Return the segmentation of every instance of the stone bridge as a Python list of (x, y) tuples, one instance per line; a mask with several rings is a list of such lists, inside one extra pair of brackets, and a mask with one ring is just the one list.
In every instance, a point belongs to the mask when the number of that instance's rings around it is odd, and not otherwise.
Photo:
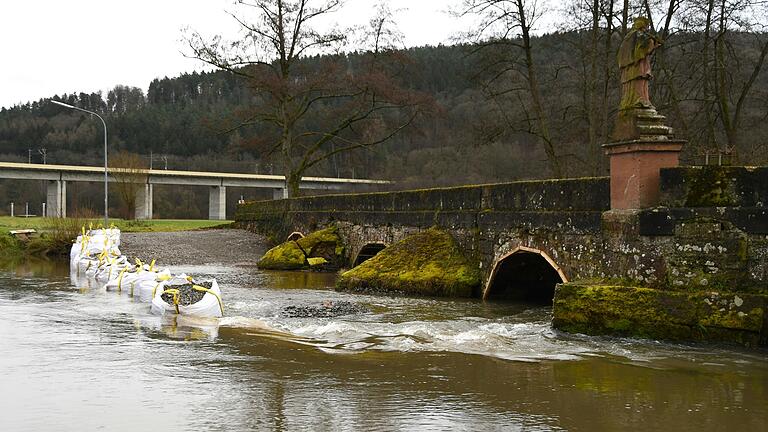
[[(660, 170), (657, 206), (644, 209), (612, 209), (609, 177), (537, 181), (393, 192), (319, 196), (249, 203), (239, 206), (235, 220), (251, 229), (269, 235), (278, 243), (293, 233), (306, 233), (334, 223), (346, 243), (346, 258), (350, 267), (415, 232), (437, 226), (451, 233), (467, 257), (476, 262), (483, 275), (483, 284), (472, 294), (486, 299), (503, 298), (551, 302), (559, 283), (565, 296), (583, 296), (585, 291), (569, 292), (572, 286), (618, 286), (653, 290), (665, 305), (683, 296), (700, 295), (694, 310), (735, 296), (736, 300), (714, 310), (755, 321), (725, 325), (726, 333), (748, 327), (754, 337), (745, 343), (754, 344), (764, 334), (768, 275), (768, 167), (673, 167)], [(613, 332), (616, 319), (604, 319), (595, 324), (591, 318), (576, 322), (574, 330), (588, 332)], [(567, 312), (565, 320), (577, 321), (601, 306), (580, 306), (571, 301), (559, 309)], [(687, 332), (695, 331), (704, 317), (680, 317)], [(555, 297), (555, 325), (558, 319), (558, 301)], [(638, 291), (629, 291), (626, 296), (638, 298)], [(610, 301), (601, 296), (598, 305)]]

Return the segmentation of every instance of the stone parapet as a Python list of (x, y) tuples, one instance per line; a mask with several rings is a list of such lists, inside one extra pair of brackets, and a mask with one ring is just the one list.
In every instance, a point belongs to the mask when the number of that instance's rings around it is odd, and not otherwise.
[(686, 167), (663, 168), (660, 173), (660, 206), (676, 208), (687, 207), (751, 207), (768, 209), (768, 167), (703, 166), (684, 166)]

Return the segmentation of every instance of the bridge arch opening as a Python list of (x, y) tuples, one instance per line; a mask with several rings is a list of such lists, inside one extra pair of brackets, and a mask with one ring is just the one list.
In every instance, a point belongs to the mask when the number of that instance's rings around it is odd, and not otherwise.
[(296, 241), (304, 237), (304, 235), (300, 232), (293, 232), (288, 236), (286, 241)]
[(545, 253), (537, 249), (521, 246), (503, 257), (496, 262), (483, 294), (483, 300), (504, 300), (524, 302), (551, 306), (556, 284), (568, 281), (566, 276), (557, 264)]
[(353, 262), (353, 267), (357, 267), (364, 262), (378, 254), (381, 251), (386, 248), (385, 243), (369, 243), (363, 246)]

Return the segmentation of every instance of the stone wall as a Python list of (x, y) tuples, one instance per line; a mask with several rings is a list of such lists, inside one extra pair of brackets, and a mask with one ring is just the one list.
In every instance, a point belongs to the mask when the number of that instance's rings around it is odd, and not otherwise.
[[(249, 203), (239, 206), (235, 219), (244, 227), (270, 235), (276, 243), (281, 242), (293, 231), (309, 232), (334, 223), (346, 244), (345, 259), (351, 264), (362, 247), (369, 243), (392, 244), (418, 231), (437, 226), (450, 232), (462, 250), (479, 267), (484, 283), (474, 295), (479, 297), (492, 275), (494, 266), (520, 247), (534, 249), (548, 256), (575, 288), (560, 290), (554, 304), (577, 304), (576, 298), (567, 298), (582, 287), (620, 286), (630, 290), (658, 290), (661, 304), (674, 304), (682, 298), (689, 298), (688, 310), (711, 310), (712, 298), (749, 299), (750, 310), (714, 308), (714, 313), (745, 313), (749, 319), (740, 320), (726, 314), (728, 329), (718, 333), (719, 321), (706, 314), (687, 321), (689, 327), (679, 334), (693, 334), (701, 321), (710, 327), (708, 334), (729, 334), (741, 331), (750, 332), (744, 340), (765, 340), (768, 323), (763, 306), (768, 287), (768, 168), (680, 167), (661, 170), (661, 205), (654, 209), (613, 211), (609, 209), (609, 178), (593, 178), (521, 182), (383, 193), (331, 195)], [(594, 323), (607, 322), (598, 303), (580, 302), (587, 305)], [(617, 331), (609, 325), (594, 325), (594, 332)], [(568, 320), (560, 316), (554, 323), (564, 329)], [(589, 326), (582, 323), (573, 328), (581, 332)], [(569, 310), (555, 307), (555, 317)], [(584, 310), (578, 310), (569, 316), (583, 316)], [(647, 324), (635, 328), (653, 328)]]
[(596, 242), (601, 233), (601, 215), (609, 206), (608, 178), (584, 178), (577, 179), (518, 182), (394, 192), (319, 196), (273, 201), (252, 202), (239, 206), (235, 219), (248, 228), (270, 235), (274, 242), (283, 241), (292, 231), (308, 232), (335, 222), (348, 246), (347, 257), (351, 263), (360, 249), (367, 243), (391, 244), (414, 232), (436, 226), (449, 230), (467, 255), (477, 261), (483, 272), (488, 273), (497, 258), (518, 245), (534, 245), (551, 252), (565, 269), (576, 277), (594, 275), (594, 271), (583, 265), (588, 250), (596, 250), (590, 244)]
[[(608, 178), (594, 178), (522, 182), (394, 192), (320, 196), (246, 203), (238, 208), (235, 220), (251, 229), (270, 235), (275, 243), (283, 241), (293, 231), (309, 232), (333, 223), (338, 225), (347, 244), (346, 258), (350, 263), (366, 243), (391, 244), (414, 232), (435, 226), (450, 230), (467, 255), (475, 259), (484, 274), (488, 276), (494, 264), (516, 248), (523, 246), (543, 251), (559, 265), (569, 280), (596, 278), (666, 289), (714, 289), (765, 292), (768, 279), (768, 210), (763, 203), (768, 201), (768, 171), (764, 168), (682, 167), (662, 170), (662, 207), (647, 210), (609, 211)], [(740, 204), (729, 207), (674, 207), (686, 203), (708, 204), (726, 202)], [(725, 192), (703, 192), (708, 186)]]

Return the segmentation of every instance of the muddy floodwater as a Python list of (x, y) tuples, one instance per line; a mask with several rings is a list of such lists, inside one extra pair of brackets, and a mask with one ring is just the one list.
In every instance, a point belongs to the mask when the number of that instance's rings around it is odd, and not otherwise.
[[(171, 266), (172, 271), (217, 278), (224, 293), (226, 317), (218, 321), (151, 316), (148, 305), (133, 302), (127, 295), (70, 284), (67, 264), (22, 263), (0, 267), (0, 431), (91, 431), (251, 430), (364, 431), (421, 430), (459, 431), (628, 430), (659, 431), (768, 431), (768, 352), (730, 348), (560, 334), (549, 327), (550, 308), (500, 303), (351, 295), (332, 291), (335, 275), (260, 272), (253, 267), (199, 266)], [(346, 301), (363, 306), (352, 315), (320, 318), (292, 318), (285, 311), (288, 306), (315, 307)]]

